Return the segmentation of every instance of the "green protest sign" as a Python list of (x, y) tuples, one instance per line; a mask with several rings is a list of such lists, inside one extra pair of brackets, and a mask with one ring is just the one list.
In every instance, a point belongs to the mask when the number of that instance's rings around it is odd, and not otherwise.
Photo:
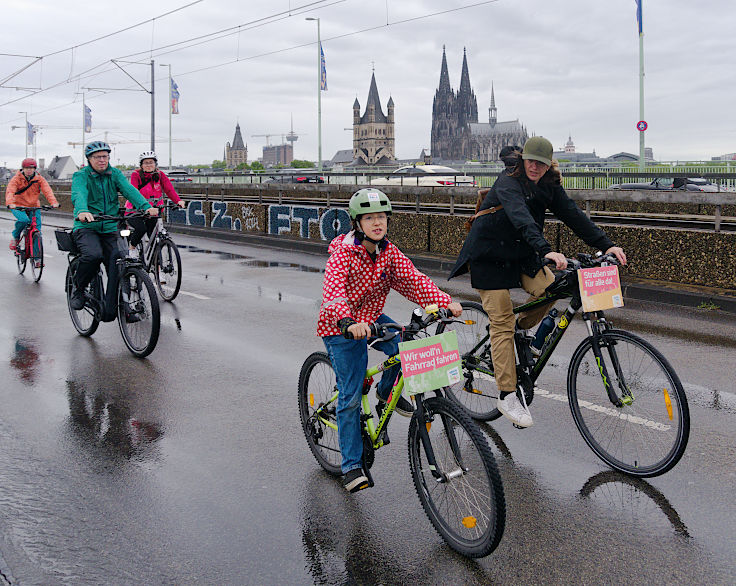
[(431, 337), (399, 343), (403, 376), (407, 394), (413, 395), (445, 387), (459, 382), (462, 378), (461, 361), (458, 348), (457, 336), (455, 331), (449, 331)]

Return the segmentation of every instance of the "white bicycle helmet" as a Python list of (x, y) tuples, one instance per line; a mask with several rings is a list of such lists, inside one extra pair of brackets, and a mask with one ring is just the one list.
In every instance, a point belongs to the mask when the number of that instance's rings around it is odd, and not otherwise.
[(139, 154), (139, 165), (141, 164), (143, 160), (148, 159), (153, 159), (156, 163), (157, 161), (157, 156), (155, 152), (153, 151), (145, 151)]

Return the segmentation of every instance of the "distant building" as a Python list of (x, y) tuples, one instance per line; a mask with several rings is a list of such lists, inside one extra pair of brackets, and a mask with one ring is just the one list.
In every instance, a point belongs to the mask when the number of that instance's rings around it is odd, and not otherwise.
[(529, 135), (519, 120), (499, 122), (497, 118), (494, 89), (492, 84), (488, 122), (478, 122), (477, 100), (470, 83), (466, 52), (464, 49), (460, 86), (457, 92), (452, 89), (449, 79), (445, 48), (443, 46), (440, 80), (433, 102), (431, 137), (431, 154), (433, 162), (476, 160), (483, 162), (497, 161), (499, 151), (506, 145), (523, 145)]
[(712, 161), (729, 161), (736, 160), (736, 153), (728, 153), (726, 154), (714, 157), (711, 158)]
[(360, 112), (360, 106), (357, 97), (353, 105), (353, 158), (358, 165), (381, 165), (392, 164), (395, 160), (394, 115), (394, 103), (391, 96), (387, 104), (387, 115), (383, 113), (381, 106), (374, 74), (372, 75), (365, 113), (361, 117)]
[(290, 165), (293, 160), (293, 144), (282, 144), (280, 145), (269, 145), (263, 147), (263, 151), (262, 162), (264, 166)]
[(247, 163), (247, 145), (244, 144), (239, 124), (238, 122), (236, 125), (235, 133), (232, 145), (228, 142), (225, 147), (224, 158), (227, 168), (233, 169), (242, 163)]
[(71, 156), (62, 156), (64, 157), (55, 156), (51, 161), (46, 170), (50, 178), (60, 180), (69, 179), (78, 169)]

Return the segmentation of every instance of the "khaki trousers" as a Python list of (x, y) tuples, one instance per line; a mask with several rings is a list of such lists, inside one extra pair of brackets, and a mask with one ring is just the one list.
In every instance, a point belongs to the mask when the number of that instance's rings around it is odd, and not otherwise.
[[(490, 324), (491, 350), (496, 380), (499, 391), (506, 392), (515, 392), (517, 383), (514, 339), (515, 321), (523, 329), (530, 329), (539, 322), (554, 302), (542, 305), (531, 311), (520, 313), (517, 319), (513, 312), (513, 307), (509, 289), (485, 290), (478, 289), (483, 307), (489, 318)], [(554, 276), (548, 267), (544, 267), (532, 278), (522, 273), (521, 280), (522, 288), (531, 295), (527, 302), (543, 297), (546, 287), (554, 281)]]

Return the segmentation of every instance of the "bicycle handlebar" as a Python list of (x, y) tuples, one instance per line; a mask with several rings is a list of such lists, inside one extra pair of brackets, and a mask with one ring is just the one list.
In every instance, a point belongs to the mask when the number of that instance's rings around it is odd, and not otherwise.
[(47, 205), (48, 204), (44, 204), (39, 207), (30, 207), (20, 206), (16, 205), (14, 208), (10, 208), (10, 206), (6, 206), (10, 209), (13, 209), (22, 211), (26, 211), (47, 210), (53, 209), (53, 206)]
[[(375, 321), (369, 325), (370, 330), (370, 334), (369, 338), (375, 338), (375, 341), (385, 341), (394, 337), (400, 332), (405, 331), (415, 333), (438, 321), (450, 321), (452, 317), (452, 313), (446, 308), (438, 308), (437, 310), (428, 312), (427, 316), (423, 318), (415, 312), (412, 316), (412, 319), (408, 325), (403, 325), (391, 322), (380, 323)], [(354, 339), (353, 334), (346, 330), (344, 336), (347, 339)]]
[[(601, 266), (604, 262), (619, 265), (621, 264), (614, 254), (601, 254), (598, 256), (582, 253), (578, 253), (577, 258), (566, 258), (568, 265), (568, 269), (563, 269), (569, 271), (575, 271), (581, 268), (589, 268), (597, 266)], [(556, 265), (555, 261), (551, 259), (543, 258), (543, 265), (554, 266)]]

